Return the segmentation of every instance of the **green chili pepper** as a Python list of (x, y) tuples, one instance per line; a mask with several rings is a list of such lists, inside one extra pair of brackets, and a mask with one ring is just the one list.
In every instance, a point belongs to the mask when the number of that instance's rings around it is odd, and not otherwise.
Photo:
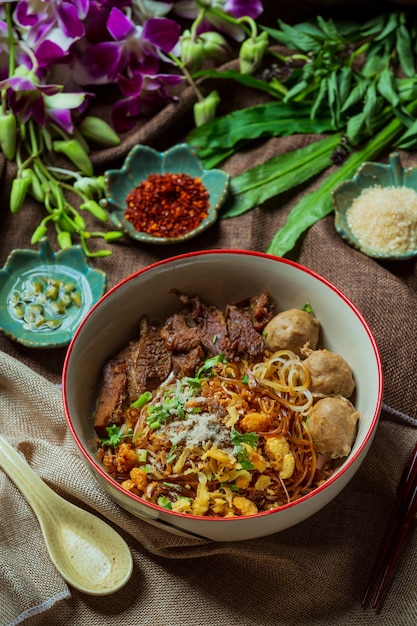
[(92, 215), (101, 221), (106, 222), (108, 218), (106, 211), (94, 200), (88, 200), (80, 205), (80, 209), (89, 211)]
[(79, 126), (81, 132), (86, 138), (101, 144), (112, 146), (119, 145), (121, 141), (118, 135), (114, 131), (109, 124), (108, 124), (103, 120), (94, 116), (86, 116)]
[(211, 31), (198, 34), (203, 44), (203, 50), (205, 55), (218, 61), (225, 61), (230, 57), (231, 49), (225, 38), (220, 33)]
[(77, 214), (76, 214), (73, 219), (74, 223), (79, 230), (85, 230), (86, 228), (86, 223), (84, 219), (81, 215)]
[(193, 110), (194, 116), (194, 120), (197, 127), (211, 120), (215, 117), (217, 107), (220, 101), (220, 97), (217, 91), (214, 90), (203, 100), (194, 104)]
[(77, 233), (78, 229), (72, 218), (64, 212), (57, 210), (56, 215), (53, 219), (57, 222), (58, 226), (63, 230), (67, 231), (72, 234)]
[(204, 59), (204, 50), (203, 41), (198, 37), (194, 37), (189, 30), (185, 30), (180, 38), (180, 56), (181, 60), (191, 73), (198, 71), (202, 66)]
[(16, 150), (17, 127), (15, 115), (10, 112), (5, 114), (0, 115), (0, 147), (6, 159), (11, 161), (15, 158)]
[(68, 231), (62, 231), (57, 234), (57, 239), (60, 249), (64, 249), (68, 248), (72, 246), (72, 242), (71, 235)]
[(120, 231), (109, 231), (105, 233), (103, 237), (105, 241), (109, 242), (116, 241), (120, 239), (124, 236), (124, 233)]
[(263, 59), (264, 54), (269, 44), (268, 34), (266, 32), (262, 32), (261, 34), (247, 39), (242, 43), (239, 54), (240, 74), (253, 74), (259, 67)]
[(43, 224), (41, 223), (35, 230), (31, 238), (31, 244), (33, 245), (36, 243), (46, 235), (47, 231), (47, 227)]
[(29, 192), (36, 201), (43, 203), (45, 200), (45, 192), (41, 182), (36, 174), (36, 172), (32, 170), (27, 170), (31, 172), (30, 175), (31, 182)]
[(77, 139), (65, 140), (67, 141), (59, 140), (53, 142), (53, 150), (59, 153), (63, 153), (75, 165), (81, 170), (84, 175), (91, 176), (93, 173), (93, 166), (88, 155)]
[(13, 214), (18, 213), (22, 207), (24, 201), (26, 197), (28, 189), (31, 183), (30, 177), (21, 175), (23, 177), (14, 179), (12, 184), (10, 198), (10, 209)]

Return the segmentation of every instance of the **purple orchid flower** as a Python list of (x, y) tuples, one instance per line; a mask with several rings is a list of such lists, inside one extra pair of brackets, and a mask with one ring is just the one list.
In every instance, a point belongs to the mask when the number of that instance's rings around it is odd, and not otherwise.
[(118, 82), (119, 76), (124, 75), (130, 76), (135, 72), (141, 72), (145, 74), (158, 74), (161, 60), (167, 61), (167, 54), (173, 50), (177, 43), (182, 29), (175, 21), (165, 18), (149, 18), (142, 27), (131, 21), (128, 16), (114, 6), (109, 15), (106, 26), (111, 40), (98, 43), (87, 48), (81, 61), (75, 67), (75, 76), (80, 84), (105, 84)]
[(40, 44), (46, 40), (59, 46), (66, 53), (75, 41), (83, 37), (85, 30), (83, 22), (88, 14), (89, 0), (68, 0), (45, 2), (37, 0), (19, 0), (16, 7), (14, 18), (16, 24), (23, 34), (26, 46), (35, 51)]
[(86, 93), (62, 93), (62, 86), (55, 84), (40, 84), (36, 75), (24, 66), (20, 66), (16, 71), (14, 76), (0, 82), (0, 90), (7, 89), (7, 98), (11, 111), (24, 123), (32, 118), (39, 126), (44, 127), (47, 121), (51, 121), (70, 134), (74, 129), (71, 110), (81, 108), (88, 94)]
[(127, 97), (121, 99), (113, 106), (112, 115), (112, 121), (116, 130), (120, 132), (125, 132), (131, 129), (135, 124), (139, 116), (153, 113), (161, 108), (170, 100), (177, 99), (170, 93), (169, 88), (181, 84), (184, 80), (182, 76), (175, 74), (167, 74), (145, 75), (140, 72), (136, 72), (129, 78), (119, 77), (119, 87), (122, 94)]

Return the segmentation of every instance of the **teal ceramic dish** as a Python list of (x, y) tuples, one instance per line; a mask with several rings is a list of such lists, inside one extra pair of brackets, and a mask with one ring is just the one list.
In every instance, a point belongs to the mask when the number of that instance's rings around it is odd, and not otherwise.
[[(216, 169), (206, 170), (193, 147), (184, 143), (175, 146), (164, 152), (159, 152), (147, 146), (139, 144), (129, 152), (121, 169), (113, 169), (106, 171), (104, 179), (105, 197), (100, 201), (102, 206), (108, 211), (111, 219), (118, 229), (123, 231), (136, 241), (161, 245), (184, 242), (202, 233), (216, 222), (219, 210), (226, 198), (229, 188), (230, 176), (221, 170)], [(177, 237), (160, 237), (136, 230), (132, 223), (125, 218), (126, 200), (129, 193), (144, 181), (152, 174), (166, 174), (168, 173), (185, 173), (192, 177), (198, 177), (209, 193), (209, 204), (208, 215), (196, 228)]]
[[(385, 164), (374, 162), (364, 162), (352, 179), (341, 183), (332, 191), (332, 197), (335, 213), (335, 228), (342, 238), (349, 244), (370, 257), (383, 260), (406, 260), (417, 256), (417, 245), (409, 249), (396, 252), (392, 250), (386, 251), (376, 250), (360, 242), (357, 235), (352, 230), (347, 217), (347, 213), (356, 199), (361, 195), (363, 191), (373, 187), (390, 188), (396, 187), (409, 188), (417, 193), (417, 167), (403, 168), (398, 153), (392, 153), (389, 157), (389, 163)], [(381, 221), (376, 227), (383, 229), (383, 215), (381, 211)], [(411, 224), (410, 228), (417, 233), (417, 218), (415, 224)], [(376, 220), (379, 214), (376, 212)]]
[(9, 256), (4, 266), (0, 271), (0, 329), (13, 340), (27, 347), (38, 348), (56, 348), (66, 346), (71, 340), (82, 319), (103, 294), (106, 286), (106, 274), (90, 267), (80, 246), (76, 246), (54, 253), (46, 239), (41, 239), (39, 251), (16, 249)]

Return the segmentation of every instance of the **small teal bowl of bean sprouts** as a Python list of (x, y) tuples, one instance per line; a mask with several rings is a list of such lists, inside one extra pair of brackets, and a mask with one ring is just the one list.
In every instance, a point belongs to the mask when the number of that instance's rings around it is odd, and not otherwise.
[(106, 284), (106, 274), (90, 267), (80, 246), (76, 246), (54, 253), (46, 239), (42, 239), (39, 244), (39, 251), (18, 249), (12, 251), (0, 273), (0, 330), (13, 340), (27, 347), (38, 348), (56, 348), (66, 346), (70, 341), (80, 322), (96, 301), (103, 295)]

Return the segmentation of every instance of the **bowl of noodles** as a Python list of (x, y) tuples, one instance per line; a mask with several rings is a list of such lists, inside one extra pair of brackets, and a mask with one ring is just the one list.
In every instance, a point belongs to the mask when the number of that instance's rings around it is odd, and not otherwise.
[(375, 433), (382, 404), (383, 378), (379, 349), (364, 318), (348, 298), (324, 278), (292, 261), (261, 253), (236, 250), (216, 250), (184, 254), (155, 263), (126, 278), (106, 293), (82, 321), (67, 351), (63, 374), (63, 403), (70, 431), (85, 461), (92, 467), (98, 489), (104, 489), (119, 505), (137, 517), (174, 534), (222, 542), (251, 539), (279, 532), (309, 518), (337, 496), (352, 478), (365, 457)]

